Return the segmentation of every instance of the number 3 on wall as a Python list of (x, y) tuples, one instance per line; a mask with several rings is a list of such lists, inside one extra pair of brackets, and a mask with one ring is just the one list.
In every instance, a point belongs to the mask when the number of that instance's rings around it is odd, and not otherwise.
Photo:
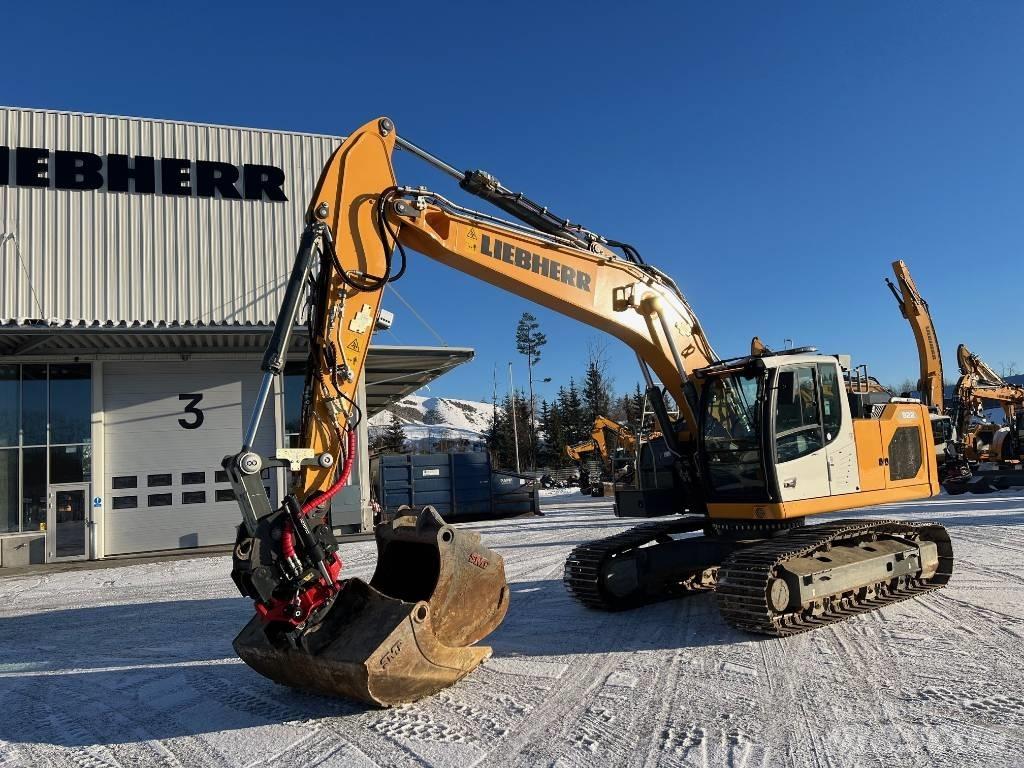
[(201, 401), (204, 394), (179, 394), (179, 401), (189, 401), (184, 408), (184, 412), (194, 417), (191, 421), (184, 418), (179, 418), (178, 422), (181, 427), (185, 429), (197, 429), (204, 423), (204, 414), (202, 410), (196, 407)]

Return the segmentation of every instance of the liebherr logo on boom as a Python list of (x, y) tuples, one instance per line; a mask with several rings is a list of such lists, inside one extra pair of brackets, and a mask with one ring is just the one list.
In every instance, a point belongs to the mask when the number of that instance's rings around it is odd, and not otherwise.
[(552, 259), (547, 258), (486, 235), (480, 235), (480, 253), (543, 276), (585, 292), (590, 292), (592, 277), (589, 273), (570, 267)]

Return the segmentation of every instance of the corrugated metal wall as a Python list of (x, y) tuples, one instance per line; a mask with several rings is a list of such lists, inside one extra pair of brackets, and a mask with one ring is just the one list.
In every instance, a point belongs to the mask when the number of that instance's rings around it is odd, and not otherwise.
[[(10, 147), (9, 184), (0, 186), (0, 321), (46, 320), (100, 322), (273, 323), (298, 241), (304, 208), (323, 165), (340, 140), (331, 137), (152, 120), (0, 107), (0, 146)], [(275, 166), (284, 170), (286, 202), (167, 196), (159, 193), (159, 158), (221, 161), (237, 166), (256, 164)], [(54, 150), (85, 151), (105, 158), (108, 154), (143, 155), (156, 157), (158, 194), (111, 192), (104, 187), (94, 192), (52, 189)], [(50, 188), (21, 187), (16, 184), (15, 147), (50, 149)]]

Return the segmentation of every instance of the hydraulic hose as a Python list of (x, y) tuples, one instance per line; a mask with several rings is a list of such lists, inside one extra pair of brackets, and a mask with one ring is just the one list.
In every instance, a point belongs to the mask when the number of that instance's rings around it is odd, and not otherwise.
[(317, 507), (333, 498), (347, 483), (353, 467), (356, 450), (356, 434), (354, 429), (348, 429), (347, 449), (343, 466), (338, 478), (327, 491), (305, 503), (301, 508), (301, 513), (304, 517)]
[(283, 525), (281, 535), (281, 550), (286, 560), (291, 560), (296, 554), (294, 546), (294, 540), (293, 527), (290, 519), (286, 519)]

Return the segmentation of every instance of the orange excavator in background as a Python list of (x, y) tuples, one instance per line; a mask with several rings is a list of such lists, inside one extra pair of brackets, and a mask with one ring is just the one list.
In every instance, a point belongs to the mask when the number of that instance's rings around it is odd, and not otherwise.
[(946, 412), (944, 401), (944, 377), (941, 352), (929, 306), (917, 288), (905, 261), (897, 260), (891, 264), (896, 280), (895, 284), (886, 277), (886, 282), (896, 301), (902, 315), (909, 323), (914, 334), (919, 360), (919, 376), (917, 388), (923, 402), (929, 409), (935, 450), (939, 465), (940, 479), (959, 481), (970, 476), (970, 470), (962, 451), (953, 419)]
[[(255, 616), (233, 641), (237, 654), (255, 670), (279, 683), (386, 705), (410, 701), (442, 689), (469, 673), (490, 654), (477, 644), (499, 625), (510, 604), (502, 557), (482, 544), (479, 534), (449, 526), (428, 506), (376, 527), (378, 563), (371, 581), (343, 577), (340, 549), (325, 518), (330, 498), (348, 481), (357, 448), (354, 427), (362, 417), (355, 396), (385, 286), (405, 274), (407, 249), (613, 335), (635, 351), (676, 479), (673, 515), (576, 547), (565, 561), (564, 582), (571, 596), (591, 608), (616, 611), (714, 588), (720, 614), (731, 626), (780, 638), (826, 625), (940, 587), (951, 577), (953, 557), (949, 537), (942, 525), (859, 518), (812, 524), (817, 514), (930, 497), (939, 491), (928, 409), (915, 401), (877, 403), (845, 390), (842, 358), (807, 348), (721, 359), (713, 350), (692, 308), (674, 281), (642, 258), (634, 247), (568, 221), (481, 171), (460, 171), (398, 135), (391, 119), (381, 117), (358, 128), (334, 152), (311, 195), (303, 236), (262, 368), (265, 376), (239, 452), (223, 460), (242, 513), (231, 574), (240, 592), (254, 601)], [(281, 373), (296, 323), (305, 317), (310, 341), (299, 448), (260, 457), (252, 446), (274, 377)], [(423, 186), (399, 184), (391, 162), (398, 148), (453, 177), (463, 191), (496, 207), (511, 219), (471, 209)], [(292, 488), (280, 507), (272, 507), (259, 473), (269, 465), (292, 470)], [(438, 309), (459, 312), (458, 304), (437, 285)], [(675, 419), (665, 406), (667, 393), (679, 409)], [(773, 310), (767, 291), (760, 312)]]
[[(588, 492), (593, 496), (604, 496), (603, 481), (617, 482), (621, 480), (627, 480), (634, 470), (632, 457), (624, 461), (620, 459), (620, 452), (630, 454), (636, 451), (637, 441), (635, 434), (625, 426), (605, 416), (597, 416), (594, 421), (591, 434), (588, 439), (566, 447), (566, 453), (570, 459), (579, 463), (581, 467), (580, 483), (581, 491)], [(596, 456), (596, 461), (590, 460)]]
[[(954, 408), (956, 427), (962, 438), (965, 454), (969, 460), (983, 462), (1007, 462), (1019, 465), (1024, 459), (1024, 387), (1008, 383), (987, 364), (961, 343), (956, 352), (961, 375), (956, 384), (954, 395)], [(983, 414), (986, 404), (997, 404), (1003, 409), (1004, 423), (1001, 427), (986, 423), (972, 423), (972, 416)]]

